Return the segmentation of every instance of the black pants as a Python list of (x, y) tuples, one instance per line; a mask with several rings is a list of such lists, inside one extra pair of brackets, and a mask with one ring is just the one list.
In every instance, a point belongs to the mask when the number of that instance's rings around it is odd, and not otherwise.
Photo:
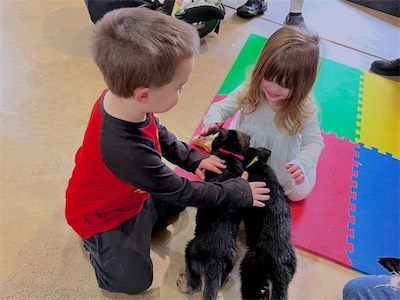
[(162, 223), (166, 220), (168, 216), (175, 215), (185, 208), (179, 207), (150, 198), (145, 201), (142, 211), (136, 216), (126, 221), (119, 226), (111, 230), (96, 234), (88, 239), (84, 240), (84, 246), (90, 253), (90, 260), (94, 268), (99, 287), (112, 292), (121, 292), (132, 295), (141, 293), (149, 288), (153, 279), (153, 266), (150, 256), (150, 248), (152, 229), (155, 224)]

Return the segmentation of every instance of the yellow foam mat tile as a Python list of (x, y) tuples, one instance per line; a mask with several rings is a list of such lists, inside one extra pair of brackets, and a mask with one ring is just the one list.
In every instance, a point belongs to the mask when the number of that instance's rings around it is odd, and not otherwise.
[(376, 148), (379, 152), (384, 154), (389, 153), (395, 158), (400, 159), (400, 83), (368, 72), (364, 72), (361, 76), (359, 99), (358, 117), (359, 121), (357, 124), (359, 128), (357, 132), (359, 135), (357, 142), (363, 143), (366, 148)]

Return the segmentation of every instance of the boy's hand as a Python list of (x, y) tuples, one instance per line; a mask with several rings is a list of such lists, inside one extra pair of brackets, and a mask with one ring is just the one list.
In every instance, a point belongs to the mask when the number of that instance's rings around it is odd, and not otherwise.
[(285, 164), (285, 167), (289, 173), (290, 173), (292, 178), (296, 184), (297, 185), (304, 183), (304, 176), (303, 172), (299, 166), (294, 164)]
[[(263, 207), (266, 205), (260, 201), (265, 201), (270, 199), (270, 195), (266, 195), (271, 191), (269, 189), (265, 187), (267, 183), (263, 182), (249, 182), (252, 191), (253, 199), (253, 206), (259, 207)], [(248, 172), (244, 171), (241, 177), (242, 178), (246, 180), (248, 179)]]
[(208, 135), (215, 130), (219, 128), (223, 127), (223, 126), (225, 122), (223, 121), (219, 121), (221, 122), (211, 124), (203, 128), (201, 132), (200, 133), (201, 136), (206, 136)]
[(219, 156), (212, 155), (202, 160), (199, 165), (195, 172), (195, 175), (199, 177), (203, 181), (205, 177), (204, 178), (203, 170), (207, 170), (220, 174), (222, 173), (221, 169), (225, 169), (226, 168), (225, 161), (218, 157)]

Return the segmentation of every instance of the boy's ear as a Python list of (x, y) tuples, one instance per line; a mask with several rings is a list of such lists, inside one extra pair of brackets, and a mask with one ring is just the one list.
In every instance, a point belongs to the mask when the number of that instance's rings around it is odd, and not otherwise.
[(137, 100), (137, 101), (141, 103), (145, 103), (148, 101), (150, 94), (151, 90), (150, 88), (142, 87), (138, 87), (140, 88), (136, 88), (133, 93), (133, 98)]

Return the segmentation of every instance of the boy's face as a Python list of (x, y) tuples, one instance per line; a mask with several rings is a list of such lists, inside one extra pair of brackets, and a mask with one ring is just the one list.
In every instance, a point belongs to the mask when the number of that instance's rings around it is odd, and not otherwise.
[(149, 107), (152, 111), (148, 112), (157, 113), (162, 113), (168, 111), (174, 107), (177, 103), (181, 96), (185, 84), (188, 80), (193, 70), (194, 64), (194, 57), (187, 59), (183, 60), (177, 69), (174, 77), (171, 82), (164, 86), (156, 89), (151, 89)]

